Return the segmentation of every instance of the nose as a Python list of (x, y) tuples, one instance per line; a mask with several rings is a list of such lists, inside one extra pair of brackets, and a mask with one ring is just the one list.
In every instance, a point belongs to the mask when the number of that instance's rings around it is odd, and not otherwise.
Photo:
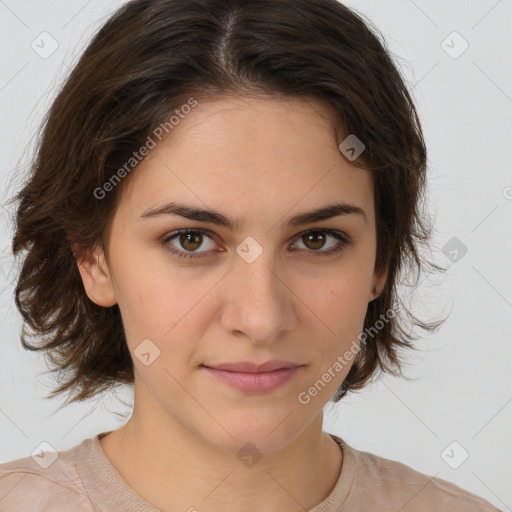
[(287, 274), (282, 267), (277, 268), (272, 260), (271, 251), (265, 251), (254, 261), (249, 263), (241, 257), (236, 259), (234, 267), (228, 275), (223, 290), (224, 296), (223, 309), (221, 317), (221, 323), (224, 330), (231, 335), (246, 339), (256, 345), (270, 345), (282, 338), (286, 331), (292, 330), (297, 325), (297, 305), (299, 301), (287, 281)]

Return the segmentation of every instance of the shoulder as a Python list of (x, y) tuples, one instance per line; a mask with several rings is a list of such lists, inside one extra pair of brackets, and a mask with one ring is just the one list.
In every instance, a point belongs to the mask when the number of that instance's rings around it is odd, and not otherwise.
[(404, 512), (430, 512), (434, 510), (438, 512), (500, 512), (497, 508), (482, 498), (448, 481), (421, 473), (402, 463), (352, 448), (341, 440), (344, 452), (348, 453), (353, 462), (354, 469), (353, 474), (352, 491), (359, 499), (371, 501), (376, 509), (383, 510), (382, 504), (386, 502), (387, 510), (400, 510)]
[[(9, 462), (0, 464), (0, 512), (28, 511), (35, 512), (62, 512), (72, 510), (79, 512), (92, 512), (94, 509), (81, 482), (73, 462), (78, 446), (64, 452), (46, 452), (34, 457), (30, 456)], [(41, 457), (44, 462), (36, 462), (36, 457)], [(48, 465), (48, 457), (52, 457), (51, 464)]]

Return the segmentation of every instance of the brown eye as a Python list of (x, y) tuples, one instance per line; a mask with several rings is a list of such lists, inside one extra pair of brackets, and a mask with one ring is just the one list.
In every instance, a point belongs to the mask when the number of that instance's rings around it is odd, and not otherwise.
[(179, 236), (179, 241), (181, 245), (185, 250), (190, 251), (195, 251), (201, 246), (203, 235), (199, 233), (186, 233)]
[(315, 250), (321, 249), (325, 243), (327, 238), (324, 232), (314, 232), (302, 236), (303, 240), (305, 241), (305, 245), (309, 248)]
[[(215, 249), (216, 245), (209, 234), (205, 231), (196, 229), (190, 229), (186, 230), (180, 230), (164, 238), (162, 242), (170, 252), (184, 258), (197, 258), (205, 256), (214, 249)], [(205, 244), (205, 240), (210, 242), (210, 247), (208, 247), (208, 243)], [(197, 250), (201, 247), (206, 250)]]
[[(344, 247), (350, 243), (349, 239), (336, 231), (328, 230), (321, 230), (319, 229), (306, 232), (301, 234), (299, 240), (304, 245), (308, 252), (313, 253), (317, 253), (317, 255), (329, 255), (341, 251)], [(330, 238), (333, 242), (328, 242)], [(322, 249), (328, 249), (326, 250), (320, 250)]]
[[(170, 253), (181, 258), (199, 258), (210, 255), (213, 252), (224, 252), (218, 249), (209, 232), (199, 229), (186, 229), (177, 231), (163, 238), (162, 243)], [(302, 233), (297, 240), (305, 246), (298, 248), (302, 249), (311, 256), (328, 256), (341, 251), (346, 246), (350, 244), (351, 240), (345, 235), (336, 231), (317, 229)], [(293, 246), (292, 251), (296, 250), (296, 244)], [(205, 247), (205, 241), (211, 243), (209, 248), (207, 242)], [(202, 247), (204, 250), (198, 250)]]

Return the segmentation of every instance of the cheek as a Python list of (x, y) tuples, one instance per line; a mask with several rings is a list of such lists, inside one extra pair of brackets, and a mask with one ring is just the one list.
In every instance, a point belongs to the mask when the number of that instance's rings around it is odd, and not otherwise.
[(368, 304), (368, 292), (370, 281), (365, 274), (350, 271), (344, 274), (341, 271), (339, 277), (329, 280), (329, 289), (327, 293), (321, 290), (311, 290), (308, 294), (308, 302), (312, 307), (325, 321), (327, 325), (331, 325), (336, 332), (335, 326), (347, 326), (353, 324), (359, 324), (364, 318)]
[(311, 318), (315, 325), (312, 329), (316, 340), (315, 349), (318, 355), (320, 364), (318, 371), (323, 368), (329, 367), (335, 360), (355, 343), (359, 344), (359, 336), (363, 328), (364, 320), (368, 306), (368, 278), (363, 274), (352, 273), (344, 276), (341, 271), (336, 280), (329, 280), (329, 288), (327, 292), (319, 289), (311, 290), (308, 294), (307, 304), (314, 314)]
[(125, 327), (129, 332), (135, 331), (144, 336), (149, 333), (143, 332), (150, 327), (153, 335), (164, 329), (169, 328), (173, 318), (165, 315), (165, 311), (172, 310), (172, 302), (176, 299), (166, 286), (165, 280), (155, 278), (151, 273), (140, 269), (136, 272), (127, 272), (122, 279), (122, 285), (118, 286), (118, 303), (122, 314)]
[(165, 310), (174, 311), (173, 303), (179, 300), (178, 295), (179, 281), (176, 280), (176, 272), (173, 273), (169, 257), (163, 248), (154, 247), (148, 242), (141, 242), (126, 234), (123, 239), (120, 235), (117, 247), (124, 249), (112, 255), (115, 272), (115, 290), (120, 309), (125, 312), (127, 321), (135, 323), (146, 322), (154, 325), (163, 315)]
[[(119, 276), (118, 301), (128, 342), (133, 352), (140, 342), (147, 338), (153, 341), (161, 350), (161, 361), (178, 361), (177, 354), (181, 354), (185, 357), (194, 350), (193, 340), (201, 339), (201, 334), (213, 319), (214, 311), (210, 298), (211, 290), (217, 281), (222, 277), (211, 272), (199, 275), (197, 271), (191, 272), (183, 268), (174, 268), (159, 261), (150, 262), (146, 260), (138, 265), (125, 266), (123, 275)], [(172, 346), (172, 356), (168, 353)]]

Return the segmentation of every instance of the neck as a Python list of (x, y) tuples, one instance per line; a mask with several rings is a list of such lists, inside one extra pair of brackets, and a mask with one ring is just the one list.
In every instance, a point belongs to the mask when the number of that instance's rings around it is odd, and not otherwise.
[(322, 431), (322, 416), (321, 412), (297, 437), (283, 447), (270, 453), (243, 456), (219, 449), (201, 437), (187, 430), (176, 420), (148, 417), (148, 410), (143, 415), (135, 405), (132, 416), (126, 425), (101, 439), (100, 443), (104, 453), (130, 487), (145, 500), (162, 511), (181, 510), (217, 512), (232, 508), (234, 503), (239, 512), (259, 510), (310, 510), (327, 498), (336, 484), (340, 474), (342, 454), (340, 448), (330, 436)]

